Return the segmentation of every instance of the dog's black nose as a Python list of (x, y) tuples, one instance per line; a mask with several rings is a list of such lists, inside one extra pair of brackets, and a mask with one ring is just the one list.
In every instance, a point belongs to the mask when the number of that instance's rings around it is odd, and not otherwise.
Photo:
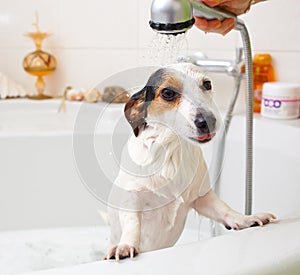
[(196, 117), (194, 121), (195, 124), (199, 133), (202, 134), (208, 134), (214, 132), (216, 125), (216, 120), (215, 116), (211, 113), (206, 115), (203, 115), (203, 113), (200, 113), (196, 114)]

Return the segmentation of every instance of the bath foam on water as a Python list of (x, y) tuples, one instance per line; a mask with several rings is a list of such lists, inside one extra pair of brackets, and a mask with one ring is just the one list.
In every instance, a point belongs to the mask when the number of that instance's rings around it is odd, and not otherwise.
[(5, 231), (0, 233), (0, 275), (13, 275), (26, 272), (38, 271), (55, 268), (59, 268), (98, 261), (100, 261), (106, 252), (108, 245), (109, 227), (96, 226), (94, 227), (74, 227), (43, 229), (37, 229), (18, 231)]
[[(106, 253), (109, 243), (110, 230), (108, 226), (92, 226), (88, 227), (63, 227), (39, 229), (4, 231), (0, 232), (0, 275), (14, 275), (22, 273), (74, 266), (76, 265), (100, 261)], [(193, 229), (185, 229), (177, 243), (180, 245), (194, 242), (199, 240), (198, 231)]]
[(173, 63), (177, 63), (176, 62), (177, 57), (183, 52), (181, 51), (186, 51), (188, 47), (188, 43), (186, 37), (186, 33), (175, 35), (171, 35), (165, 34), (155, 33), (153, 38), (149, 46), (148, 56), (151, 61), (156, 65), (161, 65), (161, 66)]

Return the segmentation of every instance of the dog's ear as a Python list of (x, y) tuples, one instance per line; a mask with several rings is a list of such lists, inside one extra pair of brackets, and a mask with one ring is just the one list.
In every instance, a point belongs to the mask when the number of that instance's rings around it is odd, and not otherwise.
[(127, 103), (124, 108), (125, 116), (131, 126), (136, 137), (139, 135), (140, 131), (144, 129), (146, 126), (147, 109), (153, 99), (154, 99), (155, 95), (155, 89), (153, 86), (149, 86), (147, 85), (140, 91), (131, 96), (130, 100)]

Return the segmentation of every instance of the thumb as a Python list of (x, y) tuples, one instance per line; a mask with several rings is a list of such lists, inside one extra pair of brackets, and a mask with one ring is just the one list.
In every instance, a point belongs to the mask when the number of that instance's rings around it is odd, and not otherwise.
[(198, 1), (203, 3), (207, 5), (208, 6), (213, 7), (217, 6), (221, 4), (222, 0), (200, 0), (200, 1), (198, 0)]

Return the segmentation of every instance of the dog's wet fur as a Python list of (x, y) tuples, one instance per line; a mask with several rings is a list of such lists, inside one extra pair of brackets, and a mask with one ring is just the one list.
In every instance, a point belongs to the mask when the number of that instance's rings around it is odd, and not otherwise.
[[(134, 258), (138, 253), (173, 246), (181, 235), (189, 209), (195, 209), (198, 213), (223, 224), (228, 229), (238, 230), (268, 223), (276, 217), (272, 214), (263, 213), (247, 216), (233, 210), (216, 195), (211, 189), (206, 164), (201, 151), (201, 144), (208, 142), (214, 138), (217, 133), (220, 123), (220, 119), (212, 99), (213, 91), (211, 80), (195, 65), (185, 63), (170, 65), (160, 69), (153, 73), (144, 87), (132, 95), (124, 110), (127, 119), (134, 133), (128, 142), (128, 150), (132, 161), (142, 170), (143, 167), (156, 167), (153, 173), (146, 174), (133, 172), (121, 168), (118, 176), (113, 185), (125, 191), (127, 195), (119, 198), (119, 209), (109, 207), (109, 222), (111, 229), (111, 246), (104, 259), (114, 259), (119, 260), (129, 257)], [(163, 159), (162, 163), (158, 162)]]

